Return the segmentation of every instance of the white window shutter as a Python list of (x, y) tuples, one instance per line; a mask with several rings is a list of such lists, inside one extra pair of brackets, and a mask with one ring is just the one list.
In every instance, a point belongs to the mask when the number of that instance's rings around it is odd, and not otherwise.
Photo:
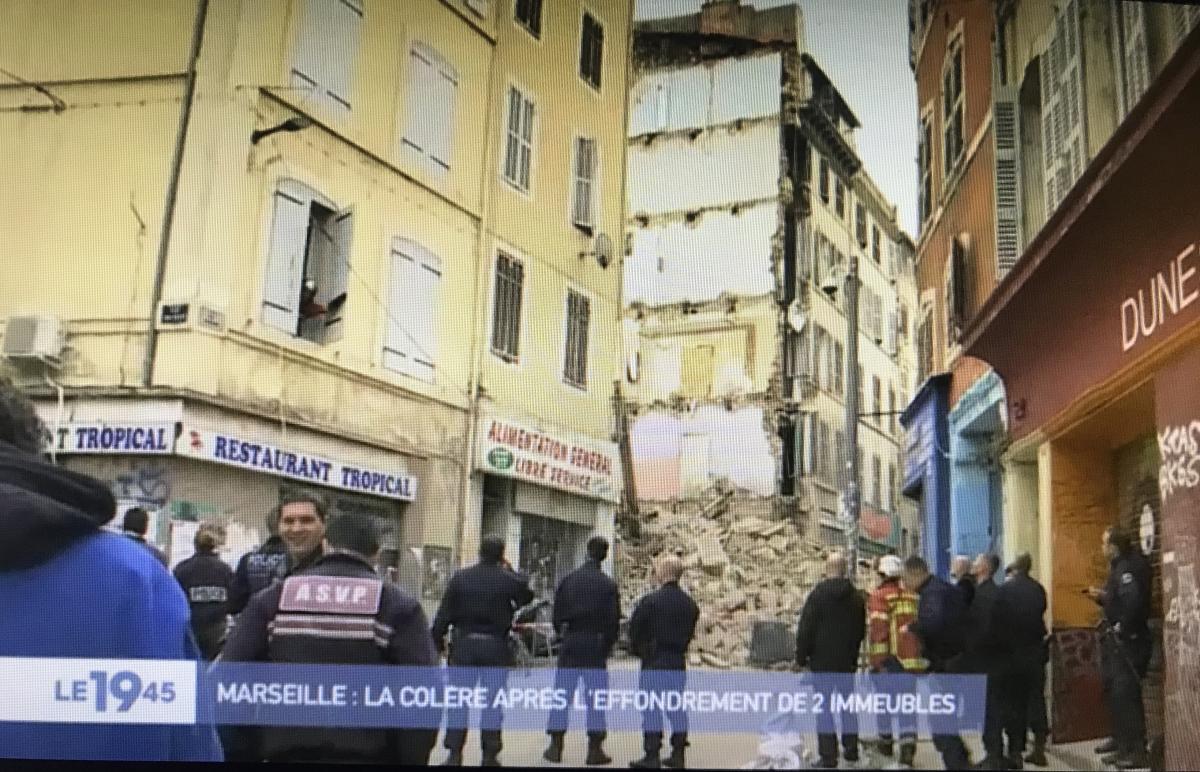
[(993, 123), (993, 133), (995, 145), (995, 213), (997, 276), (1002, 279), (1020, 258), (1022, 246), (1020, 179), (1020, 127), (1019, 94), (1017, 86), (998, 86), (994, 88)]
[(421, 155), (428, 153), (433, 143), (433, 106), (431, 102), (435, 96), (433, 89), (435, 76), (433, 63), (423, 49), (414, 46), (409, 58), (409, 85), (405, 101), (407, 105), (407, 120), (402, 143)]
[(412, 374), (416, 368), (413, 362), (414, 340), (409, 328), (412, 323), (412, 297), (415, 291), (416, 262), (414, 245), (410, 242), (398, 239), (393, 244), (391, 255), (391, 272), (387, 311), (387, 331), (384, 342), (382, 360), (383, 367), (404, 374)]
[(442, 264), (439, 257), (424, 248), (420, 249), (419, 262), (415, 267), (414, 297), (412, 299), (414, 309), (413, 332), (417, 344), (413, 356), (417, 376), (428, 381), (434, 380), (438, 351), (437, 319), (442, 271)]
[(346, 112), (350, 111), (353, 79), (362, 25), (363, 9), (361, 0), (305, 0), (300, 21), (300, 29), (292, 69), (293, 85), (308, 89), (313, 97), (335, 111)]
[(284, 181), (273, 196), (273, 218), (266, 262), (263, 295), (263, 323), (292, 335), (297, 334), (300, 292), (304, 267), (311, 200), (310, 195), (295, 184)]
[(432, 74), (434, 101), (432, 105), (432, 129), (429, 152), (431, 158), (436, 165), (446, 169), (452, 167), (452, 157), (454, 133), (454, 124), (457, 95), (457, 74), (443, 62), (439, 62)]
[(575, 144), (573, 223), (590, 228), (594, 225), (594, 195), (596, 164), (595, 140), (577, 137)]
[(327, 245), (326, 278), (320, 282), (317, 302), (330, 308), (325, 317), (324, 343), (336, 342), (344, 336), (344, 316), (349, 286), (350, 265), (353, 230), (353, 217), (351, 212), (345, 210), (334, 217), (329, 229), (331, 240)]
[(655, 90), (655, 120), (656, 130), (661, 131), (665, 130), (669, 123), (670, 109), (670, 88), (667, 82), (658, 83)]
[(898, 319), (897, 310), (889, 310), (888, 321), (885, 331), (886, 335), (886, 350), (889, 355), (894, 356), (897, 352), (897, 341)]
[(326, 0), (333, 8), (332, 26), (325, 32), (323, 46), (328, 64), (328, 81), (325, 85), (328, 96), (349, 110), (351, 106), (354, 75), (361, 33), (363, 14), (361, 0)]

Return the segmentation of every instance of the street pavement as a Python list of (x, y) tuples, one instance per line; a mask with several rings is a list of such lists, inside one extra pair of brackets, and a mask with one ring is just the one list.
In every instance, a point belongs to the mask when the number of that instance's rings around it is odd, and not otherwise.
[[(755, 761), (761, 737), (757, 730), (743, 733), (692, 733), (687, 754), (687, 766), (691, 769), (736, 769)], [(582, 730), (576, 729), (567, 735), (562, 764), (553, 764), (541, 758), (548, 742), (545, 733), (509, 730), (504, 732), (504, 749), (499, 758), (503, 766), (546, 768), (582, 767), (586, 752), (586, 738)], [(1050, 746), (1047, 750), (1050, 770), (1105, 770), (1093, 750), (1097, 741)], [(628, 768), (630, 762), (643, 757), (641, 734), (637, 732), (610, 732), (604, 748), (614, 762), (607, 768)], [(940, 757), (929, 739), (922, 739), (918, 744), (915, 769), (938, 770), (943, 769)], [(469, 732), (464, 757), (465, 766), (479, 766), (481, 761), (478, 732)], [(894, 760), (864, 753), (860, 767), (842, 762), (842, 769), (875, 769), (885, 767)], [(973, 761), (978, 762), (984, 757), (979, 733), (968, 733), (964, 735)], [(447, 754), (440, 741), (430, 759), (431, 765), (441, 764)], [(610, 661), (610, 670), (637, 667), (633, 660), (621, 659)], [(806, 735), (804, 745), (815, 753), (816, 735)], [(671, 750), (664, 736), (664, 756)], [(1040, 769), (1026, 764), (1026, 770)]]

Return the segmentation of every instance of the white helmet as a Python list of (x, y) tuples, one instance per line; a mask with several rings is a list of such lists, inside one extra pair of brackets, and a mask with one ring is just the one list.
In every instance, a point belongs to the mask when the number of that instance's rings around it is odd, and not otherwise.
[(879, 570), (885, 577), (892, 578), (900, 577), (903, 572), (903, 563), (899, 557), (895, 555), (886, 555), (881, 558), (879, 565)]

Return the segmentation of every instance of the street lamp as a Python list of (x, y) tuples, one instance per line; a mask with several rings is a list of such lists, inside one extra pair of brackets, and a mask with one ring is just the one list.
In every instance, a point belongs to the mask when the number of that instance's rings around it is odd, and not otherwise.
[[(846, 532), (846, 557), (852, 583), (857, 578), (861, 504), (858, 461), (859, 390), (858, 363), (859, 322), (858, 313), (858, 298), (859, 292), (858, 257), (855, 250), (850, 249), (843, 285), (845, 293), (845, 312), (847, 321), (845, 422), (846, 452), (845, 466), (846, 480), (840, 503), (839, 518)], [(822, 285), (822, 290), (832, 298), (837, 294), (839, 281), (837, 275), (828, 277)]]

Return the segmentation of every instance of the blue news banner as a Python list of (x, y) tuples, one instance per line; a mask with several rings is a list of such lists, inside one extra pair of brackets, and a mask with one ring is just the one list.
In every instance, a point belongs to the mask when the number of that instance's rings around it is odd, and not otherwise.
[(986, 682), (982, 676), (940, 674), (931, 676), (707, 671), (574, 670), (320, 665), (294, 665), (218, 662), (206, 667), (191, 661), (0, 658), (0, 721), (163, 724), (209, 723), (242, 725), (405, 728), (465, 727), (544, 731), (551, 719), (581, 728), (601, 718), (609, 731), (640, 731), (648, 714), (686, 719), (688, 731), (719, 733), (757, 732), (766, 728), (813, 732), (852, 722), (862, 733), (914, 728), (922, 735), (979, 732), (983, 724)]

